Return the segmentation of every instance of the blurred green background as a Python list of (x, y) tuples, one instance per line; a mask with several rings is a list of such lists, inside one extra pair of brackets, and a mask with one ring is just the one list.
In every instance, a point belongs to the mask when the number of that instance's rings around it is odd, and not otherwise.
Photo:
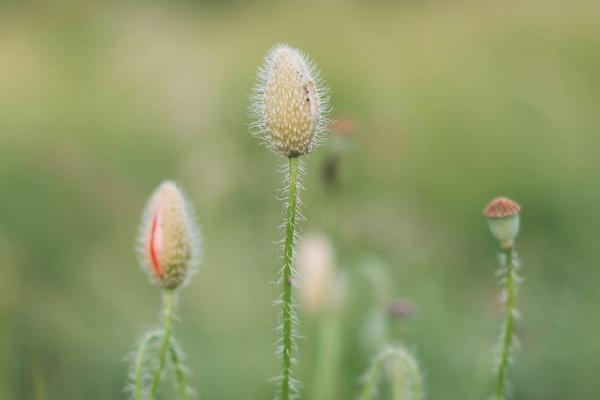
[[(271, 399), (279, 364), (274, 352), (277, 287), (271, 284), (280, 263), (275, 245), (282, 211), (274, 193), (281, 187), (280, 158), (265, 151), (247, 131), (247, 106), (257, 67), (272, 44), (284, 41), (307, 52), (317, 62), (332, 90), (333, 118), (351, 121), (357, 130), (339, 159), (339, 183), (329, 190), (323, 183), (323, 167), (335, 150), (333, 140), (308, 157), (303, 232), (325, 232), (335, 243), (338, 265), (348, 278), (347, 302), (343, 316), (341, 373), (335, 384), (338, 399), (353, 399), (371, 355), (360, 338), (369, 311), (378, 306), (361, 270), (365, 264), (383, 265), (389, 276), (390, 296), (410, 299), (419, 309), (414, 317), (402, 323), (401, 339), (415, 350), (426, 376), (429, 399), (483, 399), (493, 391), (492, 359), (501, 313), (496, 302), (495, 247), (480, 212), (492, 197), (506, 194), (523, 204), (522, 229), (518, 242), (525, 280), (518, 301), (523, 317), (516, 328), (521, 344), (513, 372), (514, 400), (593, 400), (600, 393), (599, 233), (600, 217), (600, 3), (589, 1), (444, 1), (220, 2), (201, 2), (1, 2), (0, 11), (0, 399), (125, 399), (127, 355), (141, 331), (156, 322), (161, 295), (139, 269), (134, 247), (140, 217), (148, 195), (164, 179), (173, 178), (186, 189), (203, 228), (203, 267), (181, 294), (177, 332), (187, 352), (192, 382), (202, 399)], [(316, 348), (316, 325), (304, 316), (298, 373), (309, 399)]]

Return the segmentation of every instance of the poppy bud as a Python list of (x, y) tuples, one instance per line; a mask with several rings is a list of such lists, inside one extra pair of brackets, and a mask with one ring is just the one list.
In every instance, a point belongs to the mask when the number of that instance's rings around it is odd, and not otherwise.
[(327, 123), (324, 115), (327, 109), (326, 91), (321, 87), (319, 75), (313, 65), (307, 57), (299, 51), (286, 45), (278, 45), (273, 48), (266, 57), (263, 67), (259, 69), (257, 86), (254, 91), (253, 102), (251, 108), (253, 116), (256, 120), (254, 126), (256, 135), (263, 139), (271, 149), (288, 157), (296, 157), (310, 152), (324, 131)]
[(173, 289), (180, 286), (190, 274), (190, 270), (195, 266), (198, 257), (197, 230), (192, 212), (180, 189), (172, 181), (165, 181), (158, 187), (149, 200), (144, 216), (140, 236), (140, 259), (155, 281), (164, 288)]

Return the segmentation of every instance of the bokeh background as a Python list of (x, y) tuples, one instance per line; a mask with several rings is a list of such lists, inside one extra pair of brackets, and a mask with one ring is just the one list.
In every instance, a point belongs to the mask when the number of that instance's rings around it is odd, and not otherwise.
[[(416, 305), (416, 313), (388, 335), (414, 349), (424, 370), (430, 399), (484, 399), (493, 389), (492, 363), (501, 309), (497, 303), (496, 250), (480, 212), (494, 195), (508, 195), (523, 204), (522, 229), (518, 242), (525, 280), (518, 301), (523, 317), (516, 328), (521, 345), (513, 372), (514, 400), (593, 400), (600, 391), (599, 235), (600, 217), (600, 3), (589, 1), (381, 1), (281, 2), (261, 1), (148, 2), (4, 1), (0, 7), (0, 399), (124, 399), (127, 374), (126, 356), (144, 327), (156, 323), (161, 295), (140, 270), (133, 247), (146, 198), (163, 179), (173, 178), (186, 189), (203, 229), (203, 264), (191, 283), (181, 291), (178, 334), (187, 352), (192, 382), (202, 399), (266, 399), (272, 396), (279, 363), (274, 354), (277, 287), (271, 284), (280, 263), (274, 241), (279, 239), (281, 174), (276, 170), (283, 160), (262, 148), (248, 132), (247, 102), (260, 62), (273, 43), (287, 42), (306, 51), (318, 64), (332, 90), (332, 118), (342, 120), (348, 136), (331, 140), (306, 159), (307, 168), (303, 232), (324, 232), (334, 243), (338, 270), (344, 271), (347, 283), (340, 344), (343, 353), (334, 398), (353, 399), (372, 353), (365, 335), (386, 301), (401, 297)], [(305, 383), (304, 398), (309, 398), (318, 351), (316, 323), (303, 314), (298, 375)], [(332, 185), (331, 164), (335, 163), (336, 179)]]

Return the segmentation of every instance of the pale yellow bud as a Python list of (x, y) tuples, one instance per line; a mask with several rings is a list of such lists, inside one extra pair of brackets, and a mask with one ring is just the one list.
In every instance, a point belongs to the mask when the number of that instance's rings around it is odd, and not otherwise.
[(307, 153), (311, 151), (325, 130), (326, 122), (325, 114), (327, 110), (327, 96), (319, 81), (319, 76), (311, 62), (299, 51), (285, 45), (280, 45), (272, 49), (267, 56), (263, 67), (259, 70), (258, 81), (253, 98), (252, 113), (256, 120), (254, 124), (255, 131), (268, 145), (271, 149), (288, 157), (296, 157)]
[(299, 245), (297, 263), (298, 270), (299, 288), (302, 304), (309, 314), (316, 314), (325, 309), (332, 307), (337, 299), (335, 298), (338, 293), (335, 280), (334, 257), (332, 246), (329, 241), (325, 236), (315, 234), (304, 239)]

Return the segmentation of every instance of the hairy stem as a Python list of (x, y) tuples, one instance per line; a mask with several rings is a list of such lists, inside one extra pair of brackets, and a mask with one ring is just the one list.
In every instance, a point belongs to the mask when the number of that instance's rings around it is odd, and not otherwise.
[(291, 392), (291, 372), (294, 354), (293, 341), (293, 335), (294, 313), (292, 300), (293, 273), (292, 269), (296, 223), (296, 213), (298, 193), (299, 160), (295, 157), (289, 157), (289, 177), (288, 198), (285, 233), (284, 258), (284, 263), (282, 271), (282, 339), (281, 343), (282, 367), (280, 386), (280, 394), (282, 400), (289, 400)]
[(504, 285), (503, 289), (505, 294), (505, 309), (506, 307), (505, 317), (500, 338), (500, 358), (497, 371), (496, 394), (496, 400), (502, 400), (506, 398), (507, 378), (507, 371), (509, 366), (513, 341), (513, 331), (514, 319), (516, 314), (515, 303), (516, 287), (518, 278), (516, 274), (516, 268), (515, 255), (512, 250), (504, 250), (503, 281)]
[(378, 354), (371, 364), (364, 378), (364, 385), (360, 400), (371, 400), (377, 397), (377, 388), (383, 371), (385, 371), (385, 367), (389, 362), (393, 368), (390, 369), (392, 382), (392, 388), (395, 400), (423, 400), (422, 378), (417, 364), (413, 356), (402, 347), (390, 347), (386, 348)]
[(150, 400), (154, 397), (158, 389), (164, 367), (165, 366), (166, 356), (170, 346), (172, 331), (172, 327), (175, 298), (175, 291), (172, 289), (165, 289), (163, 297), (163, 337), (158, 356), (158, 364), (156, 369), (153, 374), (149, 396)]
[(135, 381), (134, 386), (135, 384), (134, 396), (135, 400), (143, 400), (143, 365), (144, 357), (146, 350), (151, 344), (155, 340), (159, 337), (158, 333), (154, 331), (145, 333), (140, 342), (139, 345), (135, 360), (135, 368), (134, 377)]
[(189, 400), (188, 387), (186, 381), (185, 372), (182, 365), (180, 356), (176, 347), (174, 343), (171, 343), (170, 350), (171, 361), (173, 362), (174, 368), (174, 372), (176, 377), (178, 389), (179, 396), (181, 400)]
[(422, 380), (418, 366), (414, 358), (404, 351), (400, 353), (400, 354), (394, 362), (394, 367), (392, 373), (392, 382), (393, 398), (396, 400), (422, 400), (424, 396), (423, 393)]

